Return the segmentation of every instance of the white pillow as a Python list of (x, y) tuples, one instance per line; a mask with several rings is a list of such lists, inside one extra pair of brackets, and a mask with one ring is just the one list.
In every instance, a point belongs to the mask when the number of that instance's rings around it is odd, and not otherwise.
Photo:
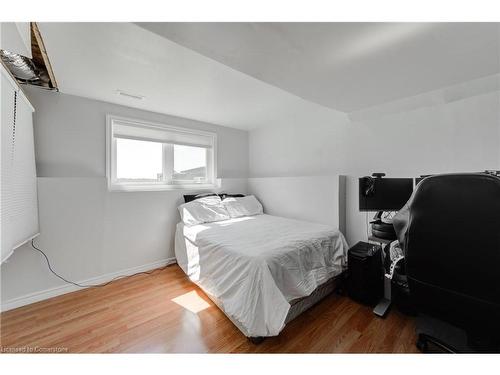
[(234, 197), (224, 199), (222, 202), (230, 216), (233, 218), (244, 216), (249, 216), (263, 214), (263, 208), (260, 202), (252, 195), (248, 196), (242, 197)]
[(230, 219), (230, 217), (219, 196), (210, 196), (198, 199), (197, 199), (187, 203), (183, 204), (178, 207), (182, 221), (189, 226), (203, 223), (212, 222)]

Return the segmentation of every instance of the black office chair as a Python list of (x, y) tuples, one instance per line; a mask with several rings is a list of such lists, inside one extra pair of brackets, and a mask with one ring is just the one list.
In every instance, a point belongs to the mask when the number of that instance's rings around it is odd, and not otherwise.
[[(394, 219), (395, 228), (405, 253), (406, 269), (411, 298), (418, 311), (417, 328), (419, 339), (417, 346), (425, 352), (431, 343), (452, 352), (500, 352), (500, 178), (486, 173), (470, 174), (450, 174), (427, 177), (419, 183), (407, 204)], [(461, 337), (467, 338), (461, 343)]]

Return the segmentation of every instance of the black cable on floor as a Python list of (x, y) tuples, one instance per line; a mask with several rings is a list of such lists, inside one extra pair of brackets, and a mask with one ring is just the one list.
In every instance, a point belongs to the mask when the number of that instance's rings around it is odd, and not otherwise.
[(169, 265), (149, 271), (144, 271), (140, 272), (130, 275), (124, 275), (118, 276), (114, 278), (107, 282), (100, 284), (89, 284), (87, 285), (81, 284), (68, 280), (54, 271), (47, 256), (42, 250), (35, 246), (33, 238), (30, 245), (36, 250), (42, 254), (46, 261), (48, 267), (51, 272), (57, 277), (67, 283), (83, 288), (91, 288), (102, 287), (106, 286), (115, 281), (119, 279), (131, 277), (142, 274), (149, 275), (157, 271), (165, 270)]

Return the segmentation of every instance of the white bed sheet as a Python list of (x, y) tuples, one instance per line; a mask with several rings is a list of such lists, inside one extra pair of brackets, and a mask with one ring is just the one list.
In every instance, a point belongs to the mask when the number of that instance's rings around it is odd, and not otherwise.
[(337, 229), (324, 225), (283, 218), (264, 214), (190, 226), (179, 223), (176, 228), (175, 251), (177, 262), (190, 279), (217, 301), (219, 306), (244, 334), (249, 337), (278, 335), (283, 328), (290, 306), (289, 302), (294, 299), (308, 296), (320, 285), (332, 277), (339, 275), (346, 267), (347, 244), (343, 235)]

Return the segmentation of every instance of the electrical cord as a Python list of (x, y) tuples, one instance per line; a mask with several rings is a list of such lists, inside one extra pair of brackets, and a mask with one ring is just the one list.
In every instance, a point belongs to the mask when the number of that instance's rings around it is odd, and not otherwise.
[(119, 279), (131, 277), (142, 274), (149, 275), (153, 274), (155, 272), (160, 271), (166, 269), (169, 265), (149, 271), (144, 271), (140, 272), (130, 275), (124, 275), (118, 276), (114, 278), (107, 282), (100, 284), (81, 284), (68, 280), (54, 271), (47, 256), (42, 250), (35, 246), (33, 238), (31, 241), (31, 246), (36, 250), (42, 254), (46, 261), (48, 267), (51, 272), (57, 277), (67, 283), (83, 288), (93, 288), (102, 287), (106, 286)]

